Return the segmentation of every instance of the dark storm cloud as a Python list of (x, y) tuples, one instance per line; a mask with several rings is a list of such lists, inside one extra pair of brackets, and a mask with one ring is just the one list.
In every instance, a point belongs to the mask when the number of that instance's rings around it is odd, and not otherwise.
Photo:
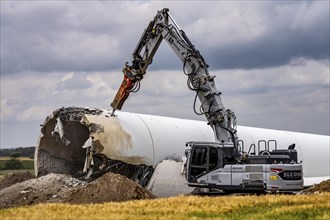
[[(318, 60), (329, 59), (330, 47), (330, 34), (329, 1), (297, 1), (293, 2), (273, 1), (266, 5), (261, 3), (258, 11), (256, 8), (242, 8), (236, 12), (236, 19), (228, 20), (235, 27), (229, 28), (223, 28), (223, 25), (216, 23), (212, 28), (219, 38), (224, 38), (224, 40), (213, 40), (215, 44), (209, 43), (204, 49), (207, 60), (212, 68), (221, 69), (246, 68), (246, 69), (270, 67), (284, 65), (290, 63), (293, 59), (301, 57)], [(239, 20), (245, 18), (246, 22)]]
[(329, 28), (324, 27), (314, 33), (308, 33), (302, 34), (298, 31), (292, 31), (289, 33), (286, 31), (277, 31), (268, 36), (253, 42), (247, 44), (229, 45), (222, 48), (209, 48), (205, 57), (211, 67), (217, 69), (223, 69), (246, 68), (244, 69), (260, 68), (276, 66), (287, 64), (295, 58), (301, 57), (318, 60), (327, 59), (329, 58), (330, 44)]
[[(59, 2), (1, 2), (1, 58), (2, 62), (1, 69), (1, 74), (14, 73), (28, 70), (41, 72), (56, 71), (82, 71), (100, 70), (121, 67), (123, 62), (120, 58), (122, 54), (128, 54), (122, 45), (130, 44), (120, 29), (131, 26), (123, 17), (118, 14), (115, 10), (125, 6), (123, 4), (113, 3), (104, 5), (102, 2)], [(127, 14), (131, 10), (126, 10)]]
[[(55, 71), (100, 71), (112, 69), (120, 69), (125, 61), (131, 61), (131, 54), (142, 32), (150, 19), (152, 19), (156, 11), (164, 7), (161, 2), (152, 2), (148, 4), (141, 2), (69, 2), (64, 1), (54, 2), (16, 2), (6, 1), (1, 3), (1, 74), (6, 74), (29, 70), (42, 72)], [(166, 7), (171, 7), (171, 13), (206, 59), (211, 68), (216, 69), (245, 68), (253, 68), (277, 66), (289, 63), (293, 58), (302, 57), (313, 59), (320, 59), (329, 58), (329, 1), (302, 1), (286, 2), (282, 1), (258, 2), (210, 2), (204, 3), (200, 2), (170, 2)], [(152, 69), (177, 69), (181, 68), (173, 52), (164, 44), (154, 58)], [(189, 3), (189, 11), (185, 10)]]

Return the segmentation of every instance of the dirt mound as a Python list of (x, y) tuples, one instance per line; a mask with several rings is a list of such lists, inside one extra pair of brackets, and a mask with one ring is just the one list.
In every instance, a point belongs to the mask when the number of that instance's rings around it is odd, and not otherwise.
[(320, 182), (322, 183), (316, 184), (307, 189), (300, 192), (300, 194), (315, 194), (325, 192), (330, 192), (330, 179), (329, 179), (325, 181)]
[(108, 173), (85, 186), (74, 189), (68, 197), (67, 202), (76, 204), (89, 203), (100, 203), (114, 201), (116, 202), (132, 200), (149, 199), (155, 198), (155, 196), (141, 186), (135, 182), (121, 175), (112, 173)]
[(0, 191), (5, 188), (17, 183), (18, 183), (35, 178), (35, 176), (29, 172), (27, 171), (18, 171), (20, 172), (16, 172), (5, 175), (3, 179), (0, 180)]
[[(6, 208), (24, 205), (28, 205), (42, 203), (49, 203), (56, 202), (77, 204), (90, 203), (97, 203), (115, 201), (123, 201), (141, 199), (148, 199), (155, 198), (155, 196), (135, 182), (125, 177), (118, 174), (108, 173), (97, 179), (89, 183), (80, 180), (64, 174), (55, 174), (51, 173), (41, 177), (28, 180), (8, 186), (0, 190), (0, 208)], [(12, 176), (10, 179), (14, 179)]]

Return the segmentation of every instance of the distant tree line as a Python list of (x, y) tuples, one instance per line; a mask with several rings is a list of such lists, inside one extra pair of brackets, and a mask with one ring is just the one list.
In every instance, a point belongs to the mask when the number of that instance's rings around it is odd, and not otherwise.
[(17, 158), (18, 157), (28, 157), (32, 159), (34, 158), (34, 155), (35, 147), (33, 146), (29, 147), (22, 147), (10, 149), (0, 149), (0, 156), (5, 156)]
[(10, 149), (0, 149), (0, 156), (3, 157), (10, 157), (9, 159), (1, 160), (0, 161), (0, 170), (12, 170), (29, 169), (33, 169), (33, 160), (21, 160), (18, 158), (23, 157), (27, 157), (33, 159), (34, 155), (35, 147), (18, 147), (20, 148)]
[(5, 162), (4, 166), (4, 170), (10, 170), (19, 169), (23, 169), (23, 165), (19, 159), (17, 158), (21, 155), (18, 153), (13, 153), (11, 156), (10, 160)]

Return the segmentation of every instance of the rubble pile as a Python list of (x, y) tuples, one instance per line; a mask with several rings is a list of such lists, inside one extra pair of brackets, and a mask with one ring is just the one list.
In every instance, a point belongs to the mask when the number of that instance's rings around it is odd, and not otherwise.
[(7, 176), (0, 181), (0, 185), (4, 186), (0, 191), (0, 208), (5, 208), (42, 203), (70, 203), (74, 204), (97, 203), (115, 201), (124, 201), (138, 199), (147, 199), (156, 198), (150, 192), (146, 190), (137, 183), (123, 176), (116, 174), (108, 173), (97, 179), (89, 183), (64, 174), (56, 174), (52, 173), (41, 177), (29, 179), (21, 182), (15, 183), (11, 181), (12, 185), (10, 185), (8, 180), (18, 178), (19, 175), (25, 176), (25, 174), (10, 174), (13, 176)]
[(13, 206), (28, 205), (49, 202), (61, 202), (72, 189), (79, 186), (87, 184), (87, 183), (71, 177), (67, 175), (63, 174), (54, 174), (52, 173), (41, 177), (28, 180), (18, 183), (12, 185), (5, 188), (0, 191), (0, 208), (15, 207)]

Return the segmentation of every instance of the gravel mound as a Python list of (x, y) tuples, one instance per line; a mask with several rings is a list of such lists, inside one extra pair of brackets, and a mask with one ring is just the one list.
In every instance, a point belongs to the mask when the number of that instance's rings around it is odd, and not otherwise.
[(52, 173), (41, 177), (28, 180), (7, 187), (0, 191), (0, 208), (5, 208), (24, 205), (28, 205), (41, 203), (54, 202), (61, 202), (71, 190), (77, 187), (87, 184), (87, 183), (71, 177), (67, 175), (63, 174), (54, 174)]
[[(114, 201), (124, 201), (142, 199), (150, 199), (155, 198), (155, 196), (135, 182), (121, 175), (112, 173), (108, 173), (93, 181), (88, 183), (64, 174), (56, 174), (52, 173), (46, 175), (10, 185), (0, 190), (0, 208), (5, 208), (42, 203), (69, 203), (73, 204), (96, 203), (100, 203)], [(15, 179), (12, 177), (6, 179)], [(5, 181), (5, 177), (1, 182)]]

